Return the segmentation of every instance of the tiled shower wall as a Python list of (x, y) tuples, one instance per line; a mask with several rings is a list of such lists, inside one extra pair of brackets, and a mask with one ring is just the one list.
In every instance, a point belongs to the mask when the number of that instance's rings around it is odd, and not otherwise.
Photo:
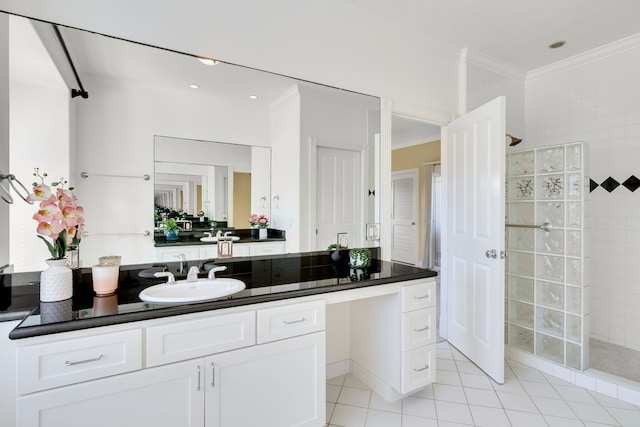
[[(584, 141), (589, 146), (589, 160), (587, 166), (590, 178), (599, 185), (611, 177), (621, 184), (633, 176), (640, 177), (640, 37), (634, 37), (575, 58), (567, 62), (527, 74), (525, 104), (525, 134), (523, 143), (519, 147), (534, 148), (571, 141)], [(588, 196), (586, 215), (587, 228), (585, 237), (592, 251), (588, 264), (594, 273), (584, 278), (591, 283), (591, 337), (640, 350), (640, 190), (632, 190), (620, 185), (610, 192), (601, 186), (596, 187)]]
[[(582, 142), (511, 153), (507, 157), (506, 233), (507, 261), (506, 326), (507, 342), (511, 345), (563, 365), (580, 370), (584, 369), (588, 354), (588, 337), (587, 308), (582, 304), (585, 287), (583, 282), (584, 230), (583, 216), (585, 185), (583, 170), (584, 148)], [(516, 226), (538, 226), (549, 223), (549, 232), (539, 228), (524, 228)]]

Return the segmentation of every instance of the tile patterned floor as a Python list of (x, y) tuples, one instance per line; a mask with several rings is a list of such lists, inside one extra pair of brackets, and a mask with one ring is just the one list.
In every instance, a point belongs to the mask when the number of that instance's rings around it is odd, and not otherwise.
[(580, 426), (584, 427), (611, 426), (640, 427), (640, 407), (573, 385), (511, 360), (505, 362), (505, 385), (495, 383), (460, 353), (446, 342), (437, 343), (437, 381), (419, 393), (394, 403), (388, 403), (355, 378), (348, 375), (327, 380), (327, 419), (329, 427), (451, 427), (474, 426), (497, 427), (567, 427)]

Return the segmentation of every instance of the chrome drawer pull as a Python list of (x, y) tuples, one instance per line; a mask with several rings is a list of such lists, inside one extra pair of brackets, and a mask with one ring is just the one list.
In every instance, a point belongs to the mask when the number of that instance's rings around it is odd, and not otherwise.
[(417, 372), (423, 371), (429, 368), (429, 366), (425, 364), (425, 366), (424, 367), (419, 369), (413, 368), (414, 371)]
[(197, 390), (200, 391), (201, 387), (201, 369), (200, 365), (197, 365), (198, 371), (198, 375)]
[(419, 332), (424, 331), (429, 329), (429, 326), (425, 326), (424, 328), (418, 329), (414, 328), (413, 330), (416, 332)]
[(305, 317), (301, 317), (303, 318), (293, 321), (289, 321), (283, 320), (283, 323), (289, 325), (303, 322), (307, 319)]
[(71, 366), (81, 364), (98, 361), (102, 359), (104, 357), (103, 354), (101, 354), (95, 358), (77, 361), (73, 362), (69, 361), (66, 361), (65, 364), (67, 366)]
[(417, 299), (424, 299), (429, 298), (429, 294), (427, 294), (423, 296), (415, 296), (412, 298)]

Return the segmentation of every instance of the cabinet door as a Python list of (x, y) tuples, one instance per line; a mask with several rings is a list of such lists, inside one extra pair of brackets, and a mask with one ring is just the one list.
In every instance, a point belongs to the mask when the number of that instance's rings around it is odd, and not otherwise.
[(17, 410), (17, 425), (24, 427), (40, 426), (45, 427), (87, 427), (104, 427), (125, 426), (148, 427), (202, 426), (204, 422), (204, 371), (203, 358), (193, 361), (183, 362), (59, 388), (20, 397), (16, 400)]
[(207, 375), (205, 413), (206, 427), (268, 426), (321, 426), (325, 424), (325, 331), (212, 356), (206, 359)]

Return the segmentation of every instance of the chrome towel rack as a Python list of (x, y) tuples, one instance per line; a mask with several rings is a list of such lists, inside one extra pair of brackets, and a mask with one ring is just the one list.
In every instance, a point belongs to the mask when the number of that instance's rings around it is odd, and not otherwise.
[(543, 224), (539, 225), (516, 224), (505, 224), (505, 227), (521, 228), (542, 229), (543, 231), (547, 232), (551, 231), (553, 227), (552, 224), (548, 222), (544, 222)]
[[(26, 203), (33, 204), (33, 201), (29, 200), (28, 197), (30, 193), (28, 189), (12, 174), (5, 175), (0, 173), (0, 196), (6, 203), (10, 204), (14, 204), (14, 200), (10, 192), (11, 187)], [(10, 186), (6, 187), (2, 184), (3, 181), (7, 181)], [(19, 187), (16, 186), (16, 182), (17, 183)]]
[(141, 176), (137, 175), (128, 175), (106, 174), (101, 174), (95, 173), (81, 172), (81, 174), (80, 174), (82, 178), (87, 178), (90, 176), (114, 177), (131, 178), (141, 178), (145, 180), (149, 180), (151, 175), (145, 174)]

